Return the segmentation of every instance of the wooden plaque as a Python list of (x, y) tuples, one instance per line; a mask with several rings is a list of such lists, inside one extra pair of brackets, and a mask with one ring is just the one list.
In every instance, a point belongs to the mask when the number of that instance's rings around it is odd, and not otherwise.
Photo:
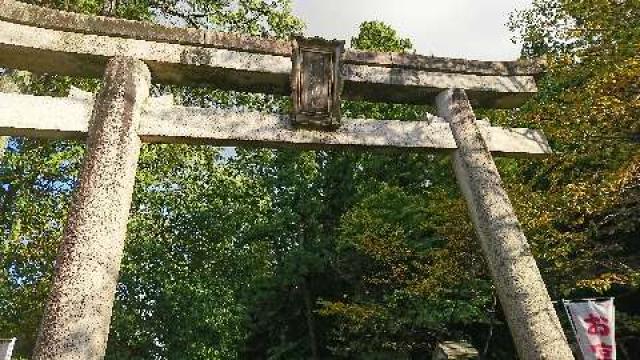
[(298, 126), (320, 128), (329, 130), (337, 128), (340, 124), (341, 113), (340, 108), (340, 94), (342, 86), (340, 67), (340, 59), (344, 49), (344, 41), (329, 41), (318, 38), (309, 38), (297, 37), (294, 42), (292, 58), (293, 63), (292, 74), (292, 95), (293, 109), (291, 119), (293, 125)]

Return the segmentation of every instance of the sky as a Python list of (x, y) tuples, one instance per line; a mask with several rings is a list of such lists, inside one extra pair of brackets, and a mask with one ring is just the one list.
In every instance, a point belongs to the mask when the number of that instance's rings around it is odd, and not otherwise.
[(305, 21), (307, 25), (306, 35), (334, 39), (346, 40), (348, 46), (350, 38), (357, 34), (360, 23), (371, 20), (380, 20), (392, 26), (403, 38), (410, 38), (418, 54), (484, 60), (513, 60), (519, 57), (520, 46), (511, 42), (512, 33), (508, 29), (506, 25), (510, 13), (517, 9), (527, 8), (531, 4), (531, 0), (352, 0), (294, 0), (294, 13)]

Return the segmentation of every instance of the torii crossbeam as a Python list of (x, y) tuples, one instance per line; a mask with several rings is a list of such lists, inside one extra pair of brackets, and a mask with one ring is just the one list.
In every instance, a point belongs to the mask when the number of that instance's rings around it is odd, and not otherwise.
[[(552, 153), (541, 131), (495, 127), (476, 119), (470, 104), (502, 108), (516, 107), (537, 91), (534, 76), (542, 71), (536, 62), (488, 62), (342, 50), (340, 42), (300, 39), (290, 42), (217, 33), (198, 29), (169, 28), (153, 24), (57, 11), (10, 0), (0, 0), (0, 66), (33, 71), (88, 77), (103, 76), (104, 86), (99, 94), (56, 98), (0, 93), (0, 135), (87, 139), (87, 152), (56, 263), (56, 273), (34, 353), (34, 359), (100, 359), (104, 356), (141, 142), (194, 143), (229, 145), (285, 146), (299, 148), (392, 148), (419, 151), (445, 151), (453, 153), (456, 177), (464, 195), (519, 353), (522, 359), (574, 359), (538, 269), (503, 186), (491, 153), (509, 156), (539, 156)], [(224, 89), (293, 95), (294, 111), (290, 116), (174, 106), (168, 98), (148, 98), (151, 81), (162, 83), (215, 86)], [(347, 99), (437, 105), (439, 115), (417, 122), (340, 119), (340, 98)]]

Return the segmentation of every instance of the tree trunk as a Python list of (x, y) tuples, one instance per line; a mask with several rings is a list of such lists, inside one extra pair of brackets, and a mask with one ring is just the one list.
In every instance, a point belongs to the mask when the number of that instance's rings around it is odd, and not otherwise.
[(492, 309), (489, 316), (489, 331), (480, 359), (485, 360), (483, 359), (487, 359), (488, 352), (493, 334), (494, 328), (494, 318), (496, 310), (497, 304), (497, 299), (495, 295), (493, 297), (493, 304)]
[(102, 16), (114, 17), (116, 9), (118, 4), (118, 0), (104, 0), (103, 7), (101, 13)]
[(315, 323), (313, 313), (313, 303), (310, 292), (309, 287), (309, 281), (305, 276), (302, 288), (305, 306), (305, 312), (309, 334), (310, 344), (312, 355), (312, 359), (315, 360), (319, 359), (317, 339), (316, 334), (315, 327)]

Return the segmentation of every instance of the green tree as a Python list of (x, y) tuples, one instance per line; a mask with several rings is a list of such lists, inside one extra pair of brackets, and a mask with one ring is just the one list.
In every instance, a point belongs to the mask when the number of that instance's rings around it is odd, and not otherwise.
[(360, 26), (358, 36), (351, 39), (351, 45), (354, 49), (375, 51), (396, 52), (403, 52), (410, 51), (413, 46), (409, 38), (400, 38), (397, 33), (397, 31), (388, 25), (380, 21), (365, 21)]

